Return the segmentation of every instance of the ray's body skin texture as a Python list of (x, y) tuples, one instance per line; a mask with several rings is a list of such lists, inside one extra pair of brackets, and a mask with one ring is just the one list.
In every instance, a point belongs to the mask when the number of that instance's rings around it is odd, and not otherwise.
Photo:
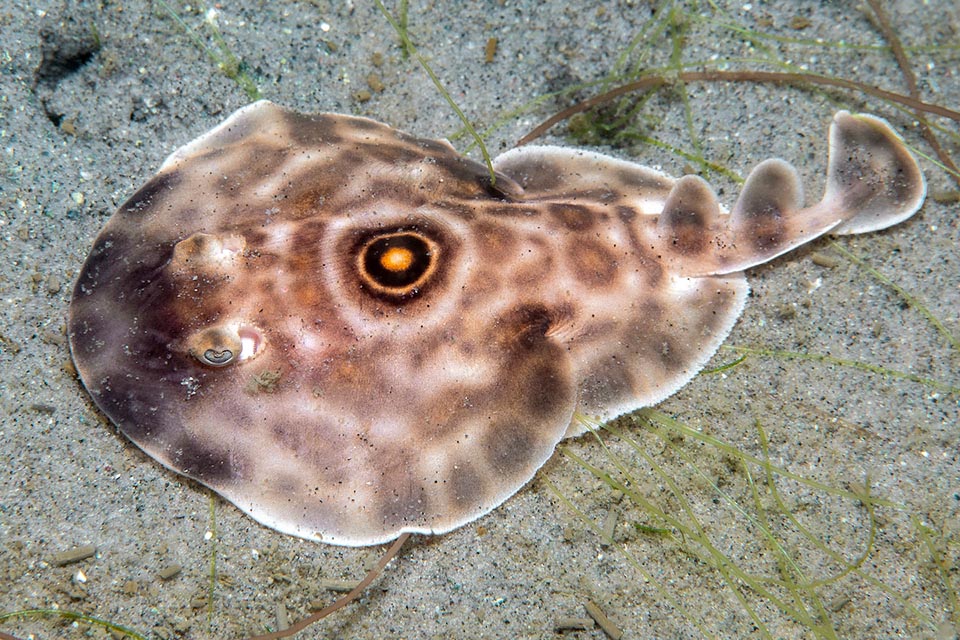
[(529, 480), (563, 437), (578, 434), (574, 410), (604, 420), (664, 399), (691, 379), (724, 340), (741, 311), (749, 288), (742, 271), (823, 234), (871, 232), (908, 218), (922, 203), (925, 183), (913, 159), (883, 120), (840, 112), (831, 127), (829, 175), (823, 200), (805, 209), (796, 172), (783, 161), (770, 160), (755, 168), (730, 214), (723, 213), (707, 183), (695, 177), (673, 178), (645, 167), (593, 153), (550, 147), (517, 148), (497, 158), (495, 183), (484, 166), (458, 155), (447, 142), (415, 138), (370, 120), (336, 114), (303, 115), (262, 100), (239, 111), (215, 129), (173, 153), (154, 177), (116, 212), (98, 238), (75, 287), (69, 324), (71, 347), (80, 376), (96, 402), (132, 441), (166, 466), (209, 486), (269, 527), (306, 538), (347, 545), (376, 544), (406, 532), (442, 533), (471, 521), (500, 504)]

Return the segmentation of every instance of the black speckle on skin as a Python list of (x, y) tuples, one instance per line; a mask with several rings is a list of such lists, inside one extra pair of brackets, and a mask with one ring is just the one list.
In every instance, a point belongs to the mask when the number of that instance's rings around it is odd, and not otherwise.
[[(291, 269), (301, 269), (308, 272), (315, 268), (319, 262), (320, 249), (328, 224), (326, 219), (311, 216), (299, 223), (291, 239), (293, 246), (285, 257)], [(248, 246), (264, 246), (268, 241), (268, 237), (264, 233), (261, 238), (248, 240)]]
[(908, 176), (902, 166), (898, 164), (894, 175), (888, 176), (887, 187), (888, 196), (891, 200), (899, 205), (914, 199), (919, 189), (918, 182), (916, 177)]
[(634, 225), (627, 225), (631, 258), (631, 266), (638, 272), (642, 272), (645, 279), (645, 285), (651, 289), (658, 287), (662, 282), (665, 270), (663, 262), (657, 252), (644, 242), (643, 238)]
[(699, 306), (700, 324), (708, 329), (714, 335), (727, 321), (727, 311), (735, 297), (735, 291), (718, 277), (719, 281), (716, 292), (703, 297)]
[[(643, 301), (641, 311), (638, 315), (639, 322), (648, 324), (661, 321), (665, 312), (664, 306), (654, 299)], [(642, 333), (643, 326), (637, 326), (631, 331)]]
[(364, 196), (368, 207), (376, 209), (382, 206), (383, 201), (389, 198), (402, 203), (403, 207), (413, 210), (427, 203), (427, 199), (414, 181), (399, 181), (385, 172), (382, 176), (369, 176), (365, 178)]
[(132, 243), (127, 237), (105, 230), (97, 239), (86, 259), (77, 283), (74, 299), (87, 296), (103, 282), (109, 281), (111, 277), (117, 275), (118, 263), (117, 256), (122, 254), (124, 248)]
[[(448, 199), (442, 199), (431, 203), (438, 209), (443, 211), (444, 215), (454, 216), (466, 221), (471, 221), (477, 219), (477, 211), (473, 205), (463, 201)], [(482, 209), (483, 213), (486, 214), (486, 209)]]

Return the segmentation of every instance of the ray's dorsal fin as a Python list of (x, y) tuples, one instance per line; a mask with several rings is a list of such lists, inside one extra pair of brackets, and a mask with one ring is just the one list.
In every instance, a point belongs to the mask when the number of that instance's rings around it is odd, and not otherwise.
[(926, 190), (924, 179), (912, 155), (886, 122), (873, 116), (842, 111), (836, 114), (830, 130), (828, 173), (825, 192), (821, 201), (804, 209), (801, 183), (796, 171), (789, 163), (775, 159), (764, 161), (751, 172), (730, 215), (716, 215), (716, 201), (706, 184), (689, 178), (680, 179), (669, 195), (657, 226), (660, 247), (683, 275), (697, 276), (733, 273), (761, 264), (822, 235), (863, 233), (886, 228), (909, 218), (922, 205)]

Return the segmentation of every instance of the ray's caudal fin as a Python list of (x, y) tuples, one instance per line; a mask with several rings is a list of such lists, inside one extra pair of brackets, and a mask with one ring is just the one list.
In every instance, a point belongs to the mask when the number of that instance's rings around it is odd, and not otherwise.
[(804, 209), (801, 183), (796, 171), (790, 164), (778, 159), (765, 160), (751, 171), (730, 216), (721, 215), (719, 205), (709, 186), (699, 177), (686, 176), (676, 182), (656, 223), (659, 239), (666, 258), (685, 264), (680, 270), (686, 276), (715, 275), (737, 272), (765, 262), (824, 234), (854, 234), (884, 229), (908, 218), (922, 205), (926, 191), (924, 179), (912, 155), (885, 121), (872, 116), (839, 111), (830, 128), (828, 173), (825, 192), (821, 201)]

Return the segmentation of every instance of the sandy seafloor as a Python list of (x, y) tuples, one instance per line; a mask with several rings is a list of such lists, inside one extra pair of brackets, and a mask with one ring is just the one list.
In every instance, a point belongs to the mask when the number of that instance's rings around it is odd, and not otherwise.
[[(265, 528), (200, 486), (161, 468), (108, 425), (69, 370), (65, 323), (73, 281), (98, 231), (115, 208), (154, 172), (166, 155), (249, 101), (237, 84), (220, 73), (160, 6), (149, 2), (3, 2), (0, 6), (0, 239), (0, 372), (0, 612), (58, 608), (107, 619), (151, 638), (238, 638), (275, 627), (280, 603), (293, 619), (334, 596), (319, 585), (323, 578), (359, 578), (383, 549), (349, 549), (307, 542)], [(556, 455), (527, 487), (490, 514), (443, 537), (416, 536), (363, 600), (302, 633), (300, 638), (549, 638), (558, 617), (585, 617), (583, 603), (593, 599), (623, 628), (625, 638), (749, 637), (812, 638), (814, 633), (770, 601), (743, 590), (754, 619), (695, 545), (639, 531), (633, 523), (656, 524), (568, 459)], [(904, 506), (876, 508), (876, 539), (858, 571), (816, 589), (836, 636), (850, 638), (955, 638), (959, 612), (949, 606), (960, 585), (960, 413), (957, 392), (828, 363), (753, 357), (722, 374), (700, 376), (659, 409), (752, 455), (761, 455), (757, 423), (769, 434), (771, 462), (833, 487), (851, 488), (869, 478), (872, 494)], [(219, 29), (266, 97), (293, 107), (368, 115), (420, 135), (443, 137), (460, 129), (456, 117), (415, 62), (402, 57), (390, 25), (365, 2), (227, 2), (217, 3)], [(520, 2), (410, 3), (410, 31), (465, 113), (483, 128), (536, 98), (604, 76), (652, 14), (650, 2), (579, 1), (568, 3)], [(821, 240), (749, 273), (753, 293), (727, 344), (828, 355), (895, 369), (957, 387), (960, 356), (915, 308)], [(856, 93), (763, 85), (696, 84), (686, 87), (703, 156), (741, 174), (766, 157), (781, 156), (797, 165), (812, 198), (823, 185), (827, 122), (839, 107), (885, 115), (921, 153), (930, 154), (910, 115)], [(709, 19), (808, 43), (762, 42), (794, 64), (903, 92), (903, 79), (877, 31), (857, 2), (719, 3), (725, 14), (680, 5)], [(919, 214), (892, 230), (838, 241), (921, 300), (954, 336), (960, 334), (960, 234), (957, 205), (928, 201)], [(776, 555), (757, 529), (710, 488), (712, 481), (757, 518), (746, 475), (734, 457), (688, 440), (673, 443), (699, 463), (703, 476), (685, 469), (663, 444), (624, 421), (673, 476), (712, 541), (746, 571), (777, 577)], [(960, 8), (951, 0), (892, 2), (891, 16), (911, 53), (924, 100), (955, 107), (960, 103), (960, 59), (956, 47), (960, 33)], [(778, 486), (796, 519), (850, 562), (865, 550), (870, 518), (855, 501), (785, 481)], [(763, 53), (735, 31), (695, 23), (685, 37), (684, 61), (755, 57)], [(767, 495), (762, 500), (775, 533), (809, 580), (837, 576), (843, 569), (801, 537)], [(643, 110), (646, 134), (691, 150), (679, 91), (659, 93)], [(105, 630), (48, 616), (0, 621), (0, 630), (24, 638), (109, 637)], [(630, 461), (637, 490), (680, 517), (682, 504), (639, 458), (613, 437), (610, 448)], [(486, 138), (496, 153), (572, 99), (561, 96), (506, 121)], [(597, 523), (613, 508), (619, 517), (613, 544), (606, 546), (552, 493), (548, 480)], [(647, 144), (605, 151), (681, 173), (687, 161)], [(215, 46), (196, 7), (170, 1), (203, 42)], [(664, 35), (642, 45), (650, 67), (665, 64), (672, 45)], [(91, 543), (97, 555), (69, 566), (53, 566), (56, 553)], [(598, 465), (613, 466), (590, 437), (571, 443), (571, 450)], [(957, 188), (940, 168), (923, 159), (932, 193)], [(367, 102), (356, 99), (373, 72), (384, 84)], [(737, 185), (712, 173), (725, 203), (731, 204)], [(499, 42), (492, 62), (484, 63), (484, 46), (491, 36)], [(174, 563), (182, 572), (165, 582), (157, 572)], [(562, 125), (545, 141), (571, 144)], [(833, 268), (814, 263), (814, 251), (837, 260)], [(557, 637), (601, 638), (598, 628)], [(663, 592), (625, 559), (628, 551)], [(713, 364), (733, 361), (738, 354), (721, 350)], [(209, 602), (214, 546), (217, 577)], [(817, 39), (866, 48), (815, 45)], [(750, 467), (762, 490), (763, 472)]]

